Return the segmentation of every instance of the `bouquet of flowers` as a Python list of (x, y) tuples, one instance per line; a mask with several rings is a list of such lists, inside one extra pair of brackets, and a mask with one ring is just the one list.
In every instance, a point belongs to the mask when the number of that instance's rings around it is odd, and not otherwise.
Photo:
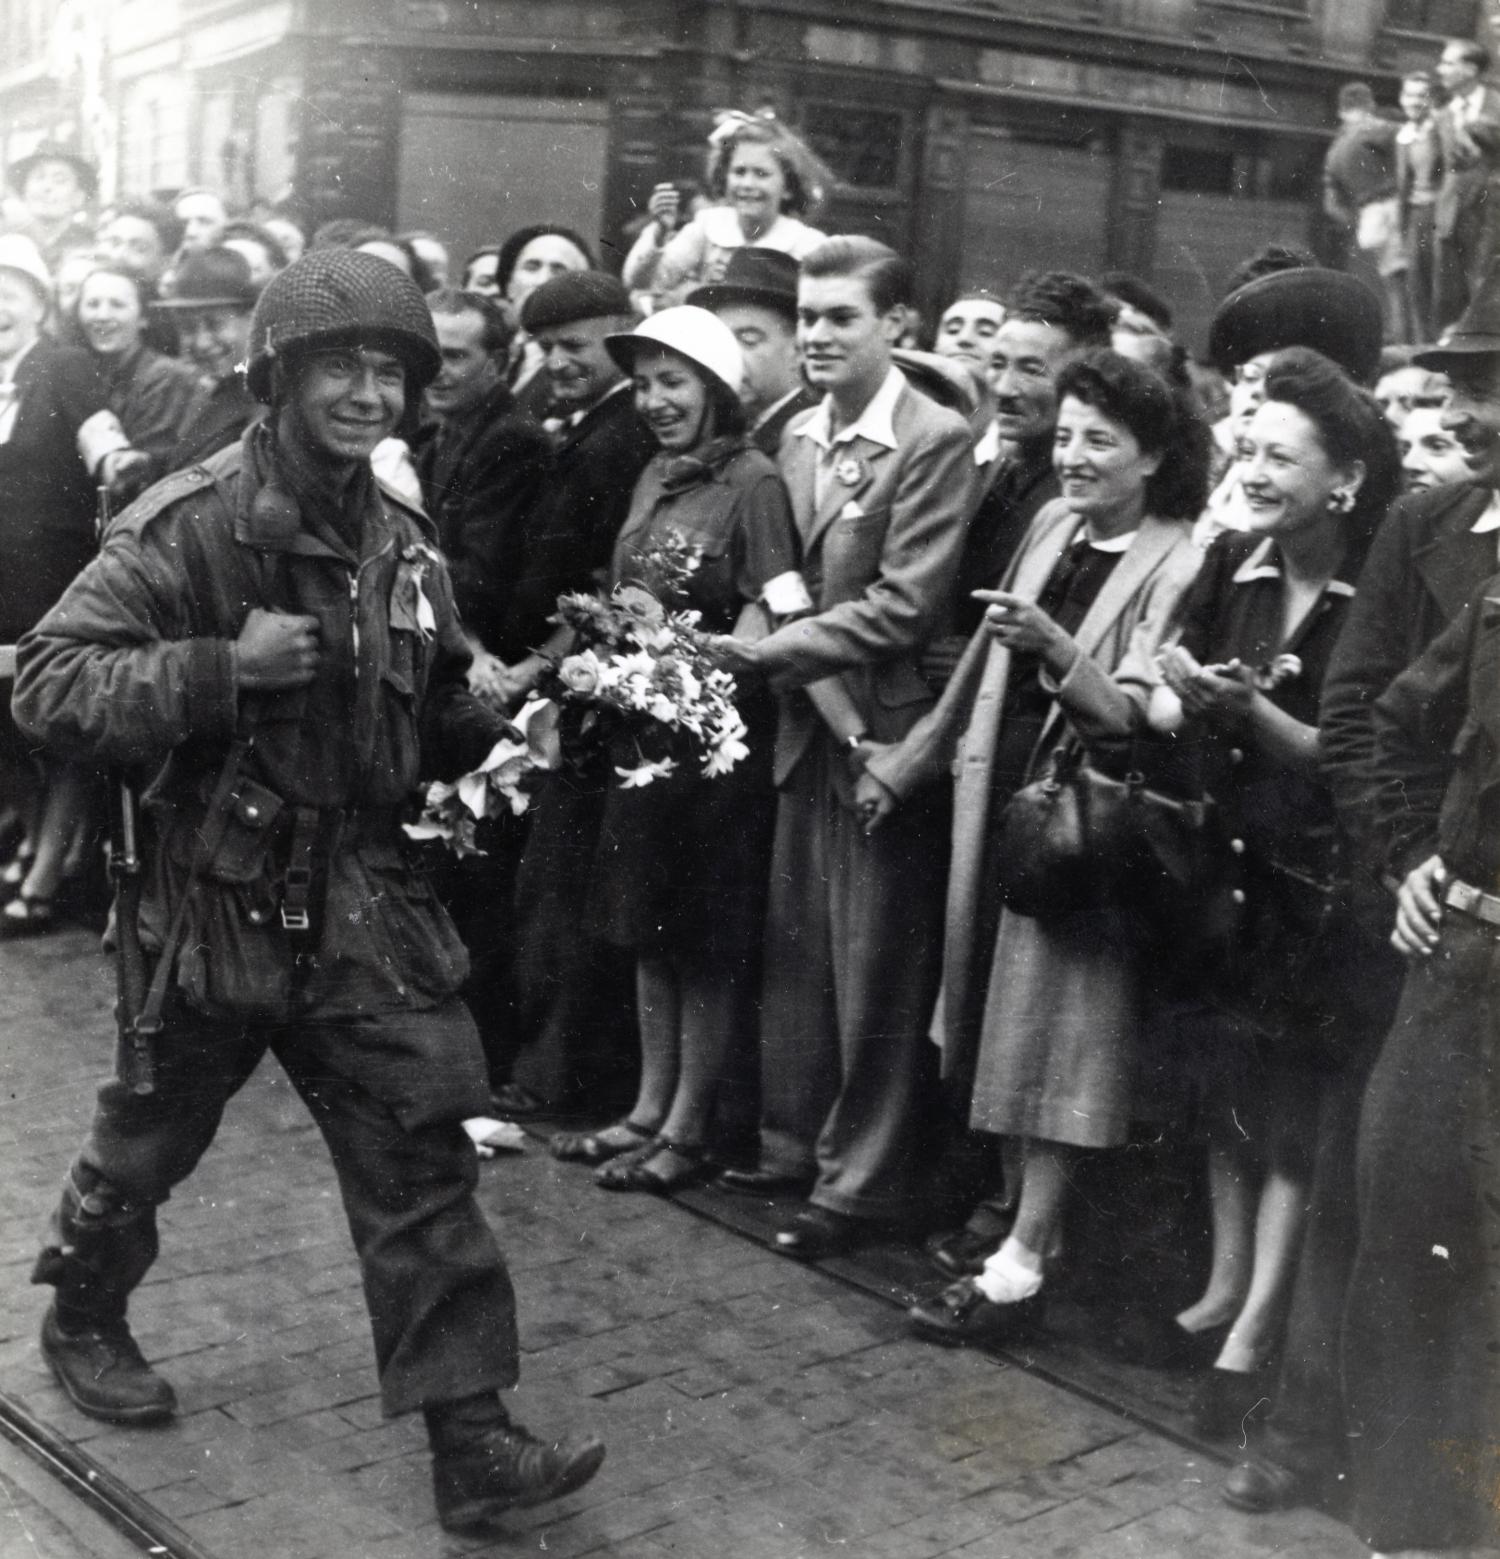
[(667, 604), (699, 565), (702, 555), (674, 533), (634, 562), (631, 581), (618, 585), (607, 601), (584, 593), (560, 596), (555, 621), (574, 630), (576, 648), (543, 680), (542, 686), (563, 708), (564, 752), (584, 763), (604, 755), (624, 788), (640, 787), (672, 774), (680, 764), (696, 761), (706, 777), (727, 773), (747, 754), (745, 725), (735, 705), (735, 678), (712, 662), (696, 611), (672, 611)]
[(476, 839), (476, 827), (481, 819), (522, 814), (528, 809), (536, 775), (561, 765), (557, 706), (548, 699), (532, 698), (518, 712), (511, 721), (512, 730), (500, 739), (478, 768), (452, 782), (434, 782), (427, 789), (422, 814), (416, 822), (402, 825), (408, 836), (417, 841), (442, 841), (459, 857), (483, 853)]
[(581, 592), (561, 595), (554, 621), (573, 630), (575, 647), (543, 676), (535, 695), (513, 718), (514, 731), (498, 742), (480, 768), (452, 783), (431, 785), (420, 821), (405, 826), (413, 839), (442, 839), (459, 854), (475, 853), (474, 829), (481, 818), (524, 813), (540, 772), (566, 767), (585, 773), (607, 763), (623, 788), (638, 788), (672, 775), (683, 764), (696, 762), (707, 778), (725, 774), (747, 755), (746, 727), (736, 707), (734, 677), (713, 663), (696, 611), (673, 611), (667, 604), (701, 563), (701, 553), (673, 533), (659, 546), (635, 559), (631, 580), (616, 587), (607, 600)]

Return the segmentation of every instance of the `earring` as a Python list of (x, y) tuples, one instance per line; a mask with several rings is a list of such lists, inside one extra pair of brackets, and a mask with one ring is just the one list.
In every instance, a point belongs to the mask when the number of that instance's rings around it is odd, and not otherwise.
[(1355, 500), (1355, 495), (1353, 491), (1348, 489), (1335, 489), (1328, 500), (1328, 509), (1335, 514), (1347, 514), (1352, 511)]

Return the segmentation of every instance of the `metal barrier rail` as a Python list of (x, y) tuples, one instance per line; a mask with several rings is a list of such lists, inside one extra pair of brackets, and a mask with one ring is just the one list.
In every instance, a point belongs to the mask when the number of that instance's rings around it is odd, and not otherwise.
[(216, 1559), (213, 1555), (135, 1491), (93, 1460), (88, 1454), (29, 1413), (15, 1398), (0, 1390), (0, 1433), (145, 1554), (164, 1559)]

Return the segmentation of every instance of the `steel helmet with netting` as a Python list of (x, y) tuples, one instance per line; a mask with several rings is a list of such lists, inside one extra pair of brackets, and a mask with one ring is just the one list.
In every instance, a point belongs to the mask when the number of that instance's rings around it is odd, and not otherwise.
[(435, 376), (442, 362), (431, 314), (421, 290), (398, 267), (375, 255), (344, 249), (314, 250), (273, 277), (259, 297), (251, 322), (247, 382), (254, 396), (267, 403), (272, 399), (273, 366), (313, 350), (356, 344), (391, 353), (406, 369), (408, 393), (421, 393)]

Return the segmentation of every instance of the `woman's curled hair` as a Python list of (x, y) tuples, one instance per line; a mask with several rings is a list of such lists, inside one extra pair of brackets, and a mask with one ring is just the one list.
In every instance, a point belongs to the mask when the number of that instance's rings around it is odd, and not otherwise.
[(1195, 519), (1207, 501), (1212, 448), (1210, 430), (1189, 396), (1146, 365), (1110, 349), (1093, 350), (1067, 364), (1057, 378), (1057, 399), (1072, 397), (1128, 429), (1145, 453), (1162, 455), (1158, 469), (1145, 481), (1145, 511), (1162, 519)]
[(1341, 467), (1362, 462), (1365, 474), (1345, 523), (1352, 537), (1367, 543), (1402, 485), (1401, 459), (1395, 433), (1375, 398), (1320, 352), (1304, 347), (1290, 347), (1278, 352), (1266, 367), (1265, 400), (1292, 406), (1311, 422), (1329, 459)]

